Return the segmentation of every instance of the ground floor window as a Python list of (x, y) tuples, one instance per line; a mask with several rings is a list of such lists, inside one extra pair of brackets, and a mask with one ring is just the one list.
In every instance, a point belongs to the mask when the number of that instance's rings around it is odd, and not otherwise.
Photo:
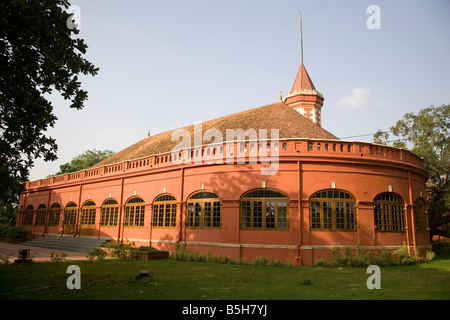
[[(96, 205), (94, 201), (88, 200), (83, 205), (81, 209), (81, 215), (79, 229), (79, 235), (88, 236), (93, 236), (95, 232), (96, 210)], [(68, 228), (68, 233), (71, 233), (70, 232)]]
[(49, 215), (49, 221), (48, 225), (51, 226), (57, 226), (59, 223), (60, 217), (61, 207), (58, 203), (54, 203), (50, 208)]
[(32, 205), (28, 205), (26, 209), (24, 219), (24, 225), (32, 225), (33, 222), (34, 208)]
[(153, 216), (152, 227), (176, 227), (176, 199), (174, 196), (165, 194), (158, 197), (154, 200), (153, 207)]
[(277, 230), (284, 230), (288, 228), (288, 197), (279, 191), (268, 189), (258, 189), (247, 192), (241, 197), (240, 206), (241, 228), (246, 229)]
[(112, 199), (107, 199), (103, 204), (101, 210), (101, 218), (100, 225), (103, 226), (117, 226), (118, 216), (118, 203), (116, 200)]
[(77, 211), (77, 205), (73, 202), (69, 202), (66, 206), (64, 210), (63, 229), (63, 233), (66, 234), (74, 234), (75, 232), (76, 227)]
[(74, 202), (68, 203), (64, 211), (64, 224), (67, 225), (74, 225), (76, 224), (77, 206)]
[(46, 206), (44, 204), (40, 204), (42, 205), (39, 205), (36, 214), (36, 225), (45, 225), (46, 216), (47, 210)]
[(144, 226), (145, 209), (145, 205), (144, 200), (138, 197), (134, 197), (127, 201), (127, 202), (125, 206), (125, 218), (124, 225), (128, 227), (140, 227)]
[(82, 206), (81, 215), (81, 225), (94, 225), (95, 223), (96, 209), (96, 204), (92, 201), (88, 201)]
[(374, 209), (375, 225), (376, 231), (405, 231), (404, 203), (402, 197), (394, 193), (389, 192), (377, 195), (374, 200)]
[(327, 190), (324, 190), (317, 192), (310, 197), (310, 225), (312, 230), (320, 230), (351, 231), (356, 229), (356, 223), (355, 198), (348, 192), (342, 190), (331, 189)]
[(213, 192), (207, 191), (199, 191), (190, 196), (187, 202), (187, 219), (186, 223), (187, 227), (192, 228), (221, 228), (221, 210), (222, 204), (220, 196)]
[(413, 209), (414, 217), (414, 221), (415, 227), (418, 232), (426, 232), (427, 230), (427, 220), (426, 216), (425, 203), (424, 199), (420, 197), (419, 199), (418, 197), (414, 203)]

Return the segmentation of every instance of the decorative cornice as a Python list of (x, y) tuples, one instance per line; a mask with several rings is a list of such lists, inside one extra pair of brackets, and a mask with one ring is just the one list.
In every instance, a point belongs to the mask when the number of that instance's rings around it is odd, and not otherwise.
[(303, 95), (316, 95), (323, 99), (325, 99), (324, 98), (323, 94), (316, 90), (306, 89), (300, 89), (293, 92), (288, 93), (285, 97), (285, 99), (289, 97), (290, 97), (302, 94)]

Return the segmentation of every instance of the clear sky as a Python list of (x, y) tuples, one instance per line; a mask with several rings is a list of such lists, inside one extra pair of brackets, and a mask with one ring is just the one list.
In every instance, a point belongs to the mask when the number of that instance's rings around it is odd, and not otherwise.
[[(51, 97), (58, 120), (48, 134), (57, 139), (59, 160), (48, 163), (38, 159), (30, 174), (30, 180), (40, 179), (59, 171), (59, 166), (89, 149), (119, 151), (146, 137), (149, 130), (154, 134), (276, 102), (281, 90), (284, 97), (291, 89), (300, 64), (300, 30), (298, 12), (302, 11), (304, 56), (304, 64), (316, 88), (325, 98), (322, 114), (322, 127), (341, 138), (370, 134), (380, 129), (387, 130), (407, 112), (417, 113), (422, 108), (450, 103), (450, 0), (347, 1), (265, 0), (127, 0), (72, 0), (80, 9), (80, 36), (90, 46), (85, 57), (101, 69), (96, 77), (81, 77), (82, 88), (88, 91), (89, 99), (82, 110), (75, 110), (55, 92)], [(366, 22), (374, 14), (366, 12), (370, 4), (380, 7), (380, 29), (368, 29)], [(371, 141), (371, 135), (346, 140)]]

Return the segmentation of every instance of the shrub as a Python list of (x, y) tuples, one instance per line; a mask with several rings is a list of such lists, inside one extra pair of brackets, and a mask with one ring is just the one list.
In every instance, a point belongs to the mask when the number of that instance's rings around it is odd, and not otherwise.
[(95, 258), (100, 261), (104, 259), (106, 257), (106, 253), (103, 249), (99, 248), (95, 248), (88, 252), (87, 258), (92, 262)]
[(259, 256), (261, 257), (257, 257), (253, 259), (251, 264), (255, 266), (266, 266), (268, 261), (267, 257), (263, 256)]
[(372, 256), (371, 252), (365, 253), (359, 247), (359, 240), (354, 253), (354, 255), (347, 244), (344, 248), (344, 255), (340, 255), (340, 249), (337, 244), (331, 250), (332, 259), (328, 261), (324, 258), (316, 259), (314, 265), (318, 267), (366, 267), (372, 264), (379, 266), (408, 265), (415, 264), (421, 262), (426, 262), (431, 261), (434, 257), (434, 252), (428, 252), (424, 258), (419, 257), (417, 253), (408, 253), (408, 249), (405, 242), (403, 242), (400, 248), (392, 252), (388, 250), (384, 250), (377, 254)]
[(9, 259), (11, 259), (7, 256), (0, 256), (0, 262), (3, 262), (5, 264), (9, 264)]
[(328, 262), (325, 258), (317, 259), (313, 265), (320, 267), (366, 267), (370, 265), (372, 256), (370, 252), (366, 253), (359, 247), (359, 239), (357, 245), (353, 253), (349, 245), (344, 246), (344, 253), (345, 254), (341, 255), (341, 250), (337, 243), (331, 250), (332, 259)]
[(140, 246), (138, 249), (138, 251), (152, 252), (156, 252), (160, 250), (157, 250), (157, 249), (150, 246)]
[(431, 251), (430, 251), (426, 253), (426, 255), (423, 260), (424, 262), (428, 262), (432, 261), (435, 257), (435, 253)]
[(393, 264), (392, 252), (391, 254), (391, 252), (387, 250), (383, 250), (380, 254), (374, 256), (372, 263), (375, 265), (382, 266), (389, 266)]
[(112, 256), (117, 257), (122, 260), (126, 260), (131, 250), (135, 248), (135, 246), (134, 242), (132, 243), (114, 242), (110, 242), (106, 244), (105, 243), (104, 247), (112, 250), (113, 251)]
[(392, 254), (394, 258), (394, 264), (401, 265), (409, 265), (414, 264), (418, 262), (418, 258), (417, 254), (413, 253), (412, 254), (408, 253), (408, 250), (405, 242), (403, 242), (401, 247), (393, 252)]
[(319, 267), (328, 267), (329, 265), (328, 261), (323, 257), (319, 259), (315, 259), (314, 266)]
[(53, 251), (50, 256), (51, 262), (56, 264), (61, 262), (64, 261), (67, 256), (67, 254), (65, 253), (61, 253), (61, 255), (55, 254)]
[(23, 240), (28, 239), (31, 237), (31, 230), (28, 230), (18, 226), (16, 226), (0, 225), (0, 238), (19, 239)]
[[(176, 245), (176, 251), (174, 252), (172, 257), (177, 260), (195, 262), (206, 262), (228, 264), (237, 264), (246, 265), (248, 264), (245, 258), (233, 259), (227, 256), (215, 255), (211, 255), (209, 248), (206, 256), (195, 251), (187, 252), (185, 243), (181, 243), (181, 242)], [(282, 261), (274, 259), (273, 257), (268, 258), (264, 256), (255, 258), (252, 262), (252, 265), (269, 266), (293, 266), (292, 262), (284, 263)]]
[(275, 267), (292, 266), (292, 262), (288, 263), (284, 263), (283, 261), (276, 259), (275, 260), (272, 256), (268, 258), (265, 256), (260, 256), (253, 259), (251, 264), (257, 266), (271, 266)]
[(186, 247), (184, 243), (177, 243), (176, 246), (176, 250), (173, 254), (173, 258), (177, 260), (187, 261), (187, 254)]

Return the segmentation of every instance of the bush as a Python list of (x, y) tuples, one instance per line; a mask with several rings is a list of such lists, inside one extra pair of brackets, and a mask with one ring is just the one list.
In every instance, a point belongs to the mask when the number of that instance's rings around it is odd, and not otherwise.
[(431, 261), (434, 257), (434, 252), (428, 252), (424, 258), (419, 257), (417, 253), (408, 253), (408, 249), (405, 242), (403, 242), (400, 248), (392, 252), (388, 250), (384, 250), (373, 256), (370, 252), (365, 254), (359, 247), (359, 240), (354, 253), (354, 255), (347, 244), (344, 248), (344, 255), (340, 254), (341, 248), (336, 244), (331, 250), (332, 258), (329, 262), (325, 258), (317, 259), (314, 264), (316, 267), (366, 267), (372, 264), (379, 266), (409, 265), (418, 263)]
[(157, 249), (150, 246), (140, 246), (138, 249), (138, 251), (151, 252), (156, 252), (160, 250), (157, 250)]
[(22, 240), (29, 239), (31, 236), (31, 230), (27, 230), (21, 227), (17, 226), (0, 225), (0, 238), (18, 239)]
[(257, 257), (252, 260), (251, 264), (255, 266), (266, 266), (268, 261), (267, 257), (263, 256), (259, 256), (261, 257)]
[(176, 246), (176, 250), (173, 254), (173, 258), (177, 260), (188, 261), (188, 257), (187, 259), (188, 254), (186, 250), (186, 247), (184, 243), (177, 243)]
[(3, 262), (5, 264), (9, 264), (9, 259), (11, 259), (7, 256), (0, 256), (0, 262)]
[(314, 266), (319, 267), (329, 267), (329, 262), (323, 257), (319, 259), (315, 259)]
[(251, 264), (255, 266), (266, 266), (279, 267), (290, 266), (294, 265), (290, 262), (284, 263), (283, 261), (276, 259), (275, 260), (272, 256), (268, 258), (265, 256), (260, 256), (253, 259)]
[(189, 253), (186, 249), (186, 247), (185, 243), (178, 243), (176, 246), (176, 250), (173, 254), (173, 258), (177, 260), (193, 262), (205, 262), (209, 260), (207, 259), (211, 259), (211, 258), (194, 251)]
[[(176, 250), (173, 254), (173, 258), (177, 260), (195, 262), (206, 262), (226, 264), (235, 264), (246, 265), (248, 264), (245, 258), (233, 259), (227, 256), (215, 255), (211, 255), (209, 248), (206, 256), (195, 251), (187, 252), (185, 243), (178, 243), (176, 246)], [(252, 261), (252, 265), (269, 266), (293, 266), (292, 262), (284, 263), (282, 261), (274, 259), (273, 257), (268, 258), (264, 256), (260, 256), (262, 257), (257, 257)]]
[(53, 251), (50, 256), (51, 262), (55, 264), (57, 264), (63, 261), (64, 261), (67, 256), (67, 254), (66, 253), (56, 254)]
[(424, 258), (424, 262), (428, 262), (432, 261), (435, 257), (435, 253), (431, 251), (427, 252), (425, 257)]
[(389, 266), (393, 264), (392, 252), (391, 254), (391, 252), (387, 250), (383, 250), (380, 254), (374, 256), (372, 263), (375, 265), (382, 266)]
[(113, 251), (112, 256), (117, 257), (122, 260), (126, 260), (131, 250), (135, 249), (135, 245), (133, 241), (133, 243), (128, 243), (126, 244), (122, 242), (110, 242), (106, 244), (105, 243), (104, 247)]
[(409, 265), (414, 264), (418, 262), (418, 256), (414, 253), (411, 254), (409, 253), (405, 242), (403, 242), (401, 247), (393, 252), (392, 255), (394, 259), (394, 264), (401, 265)]
[(96, 258), (100, 261), (104, 259), (106, 257), (106, 253), (103, 249), (99, 248), (95, 248), (89, 252), (87, 256), (87, 257), (91, 262)]
[(357, 245), (353, 253), (349, 245), (344, 246), (344, 253), (345, 254), (341, 255), (341, 250), (337, 243), (331, 250), (332, 258), (329, 262), (325, 258), (317, 259), (315, 262), (315, 266), (324, 267), (368, 267), (371, 263), (372, 254), (370, 252), (366, 253), (359, 247), (359, 239)]

